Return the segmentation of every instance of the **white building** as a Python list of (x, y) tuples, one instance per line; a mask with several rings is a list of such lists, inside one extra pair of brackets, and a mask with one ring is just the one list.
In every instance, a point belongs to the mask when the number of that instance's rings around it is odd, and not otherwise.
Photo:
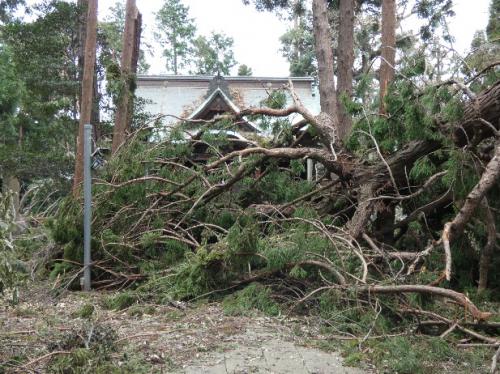
[[(137, 79), (137, 86), (136, 95), (147, 100), (146, 111), (154, 115), (165, 115), (164, 124), (171, 124), (179, 122), (179, 118), (192, 119), (211, 119), (214, 115), (226, 112), (238, 113), (241, 109), (261, 106), (262, 101), (266, 99), (271, 91), (281, 88), (291, 80), (295, 91), (304, 105), (314, 114), (320, 113), (319, 97), (313, 86), (314, 79), (310, 77), (286, 77), (282, 78), (241, 76), (235, 77), (209, 76), (177, 76), (173, 75), (157, 76), (143, 76), (139, 75)], [(301, 115), (291, 115), (292, 123), (301, 119)], [(292, 99), (288, 96), (288, 104), (292, 104)]]
[[(196, 138), (199, 132), (200, 123), (181, 120), (209, 120), (217, 115), (227, 113), (238, 114), (242, 109), (262, 106), (262, 102), (268, 98), (271, 92), (282, 88), (291, 81), (295, 92), (303, 104), (311, 113), (316, 114), (320, 112), (319, 95), (313, 85), (314, 81), (313, 77), (263, 77), (241, 76), (233, 77), (211, 76), (177, 76), (173, 75), (157, 76), (144, 76), (138, 75), (136, 95), (148, 101), (144, 110), (150, 114), (165, 116), (161, 119), (166, 129), (183, 121), (183, 129), (186, 133), (186, 137)], [(244, 117), (234, 128), (224, 130), (225, 133), (243, 148), (253, 143), (254, 136), (266, 137), (270, 134), (262, 131), (258, 123), (253, 122)], [(313, 164), (311, 159), (307, 161), (307, 173), (308, 179), (313, 180)], [(288, 117), (292, 123), (302, 120), (302, 116), (293, 114)], [(293, 104), (292, 97), (287, 93), (287, 106)], [(203, 158), (203, 149), (196, 153)], [(209, 130), (217, 133), (221, 130)]]

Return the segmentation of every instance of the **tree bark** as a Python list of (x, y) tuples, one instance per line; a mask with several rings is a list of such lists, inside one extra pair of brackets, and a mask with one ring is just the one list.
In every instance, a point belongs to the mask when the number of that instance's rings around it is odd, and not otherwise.
[(126, 13), (125, 28), (123, 36), (123, 47), (121, 59), (121, 84), (115, 120), (115, 124), (113, 136), (112, 153), (115, 153), (120, 146), (125, 142), (126, 136), (130, 121), (131, 97), (133, 94), (133, 81), (134, 67), (137, 68), (137, 60), (138, 56), (137, 45), (137, 30), (140, 34), (140, 29), (136, 29), (139, 25), (138, 21), (139, 15), (135, 0), (127, 0)]
[(326, 0), (313, 0), (312, 4), (313, 18), (313, 28), (315, 43), (315, 50), (318, 63), (318, 72), (320, 99), (321, 111), (328, 115), (332, 120), (335, 126), (336, 133), (333, 138), (338, 138), (339, 129), (338, 126), (338, 119), (336, 111), (337, 101), (334, 78), (334, 74), (333, 53), (330, 28), (328, 20), (328, 12)]
[(381, 51), (380, 80), (380, 113), (385, 114), (386, 110), (384, 101), (387, 94), (388, 87), (393, 80), (395, 71), (394, 68), (395, 64), (396, 44), (396, 0), (382, 0), (382, 20)]
[(485, 203), (485, 213), (487, 233), (487, 242), (481, 253), (479, 264), (479, 274), (478, 291), (481, 292), (487, 288), (489, 268), (493, 253), (495, 249), (497, 237), (496, 236), (496, 228), (494, 216), (489, 208), (487, 203)]
[[(85, 54), (86, 28), (88, 11), (88, 0), (78, 0), (77, 4), (81, 12), (80, 14), (78, 34), (78, 56), (77, 67), (78, 71), (77, 76), (81, 86), (83, 81), (83, 77)], [(80, 88), (79, 97), (79, 102), (81, 102), (81, 90)]]
[[(139, 11), (135, 20), (134, 27), (134, 48), (132, 56), (132, 60), (131, 71), (135, 78), (138, 71), (138, 67), (140, 54), (140, 46), (142, 31), (142, 15)], [(130, 129), (132, 125), (133, 116), (134, 110), (134, 100), (132, 100), (129, 106), (127, 117), (127, 128)], [(135, 91), (135, 81), (131, 90)]]
[[(86, 28), (88, 12), (88, 0), (78, 0), (77, 4), (80, 10), (80, 16), (78, 34), (78, 49), (77, 72), (77, 78), (79, 83), (78, 104), (81, 111), (83, 77), (85, 57)], [(96, 141), (100, 138), (100, 110), (99, 106), (100, 100), (100, 96), (97, 75), (97, 65), (94, 70), (93, 92), (93, 101), (91, 117), (91, 123), (93, 126), (93, 136)]]
[(97, 17), (97, 0), (88, 0), (88, 10), (86, 32), (85, 55), (80, 112), (79, 130), (77, 140), (77, 147), (73, 185), (73, 195), (76, 197), (79, 191), (79, 187), (83, 179), (83, 147), (84, 125), (90, 123), (91, 119), (93, 102), (94, 76), (94, 71), (96, 56)]
[(485, 123), (481, 122), (481, 119), (490, 123), (496, 130), (500, 129), (500, 80), (486, 90), (478, 94), (474, 100), (465, 105), (464, 112), (462, 117), (460, 123), (456, 124), (453, 133), (453, 141), (458, 147), (462, 147), (473, 141), (477, 143), (484, 138), (492, 135), (492, 131)]
[(340, 0), (339, 9), (340, 24), (339, 27), (339, 39), (337, 51), (338, 78), (337, 99), (338, 114), (339, 120), (339, 138), (345, 140), (349, 134), (352, 126), (352, 121), (351, 117), (347, 112), (342, 102), (342, 98), (351, 99), (353, 86), (352, 84), (353, 78), (354, 52), (354, 0)]

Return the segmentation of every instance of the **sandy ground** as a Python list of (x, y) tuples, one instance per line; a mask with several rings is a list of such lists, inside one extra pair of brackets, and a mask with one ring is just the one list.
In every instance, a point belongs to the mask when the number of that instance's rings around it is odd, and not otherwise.
[[(329, 353), (307, 346), (307, 342), (316, 337), (315, 332), (308, 328), (306, 321), (298, 319), (290, 320), (260, 316), (225, 316), (219, 304), (206, 304), (195, 306), (185, 304), (134, 306), (122, 311), (110, 311), (102, 308), (102, 300), (106, 295), (100, 294), (70, 293), (59, 299), (52, 298), (43, 290), (33, 290), (21, 296), (21, 303), (15, 307), (0, 306), (0, 363), (20, 357), (22, 362), (16, 365), (14, 361), (9, 362), (7, 372), (46, 372), (46, 365), (58, 354), (53, 354), (57, 349), (54, 344), (66, 334), (76, 331), (89, 332), (90, 336), (97, 325), (105, 325), (116, 332), (118, 349), (111, 359), (117, 367), (124, 365), (124, 357), (133, 357), (147, 372), (168, 373), (300, 373), (314, 374), (331, 373), (363, 373), (360, 369), (343, 367), (341, 355), (334, 353)], [(90, 320), (77, 317), (77, 312), (86, 304), (93, 304), (95, 310)]]

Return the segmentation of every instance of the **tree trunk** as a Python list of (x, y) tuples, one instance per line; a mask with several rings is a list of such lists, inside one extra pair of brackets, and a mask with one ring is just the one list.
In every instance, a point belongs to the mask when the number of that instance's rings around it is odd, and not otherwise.
[(333, 52), (330, 32), (330, 28), (328, 20), (328, 12), (326, 0), (313, 0), (312, 6), (313, 16), (313, 28), (315, 43), (315, 48), (318, 64), (318, 72), (320, 99), (321, 111), (328, 115), (332, 120), (335, 125), (335, 130), (338, 132), (332, 138), (338, 138), (339, 129), (338, 126), (338, 119), (336, 111), (337, 101), (334, 78)]
[[(88, 0), (78, 0), (77, 4), (81, 12), (80, 14), (78, 34), (78, 50), (77, 73), (78, 80), (82, 85), (83, 77), (85, 54), (86, 29), (88, 10)], [(79, 101), (81, 104), (81, 90), (80, 88), (79, 97)]]
[(126, 139), (127, 130), (129, 129), (131, 100), (131, 96), (133, 95), (132, 84), (133, 75), (137, 66), (138, 53), (137, 46), (137, 32), (140, 32), (138, 18), (139, 18), (135, 0), (127, 0), (125, 27), (123, 38), (123, 49), (121, 59), (121, 84), (118, 104), (116, 114), (112, 148), (112, 153), (116, 152)]
[(462, 117), (460, 123), (455, 126), (453, 136), (454, 143), (459, 147), (463, 147), (473, 140), (476, 144), (484, 138), (492, 135), (491, 129), (482, 120), (489, 122), (494, 127), (498, 130), (500, 127), (500, 81), (497, 81), (494, 85), (477, 95), (475, 99), (464, 107), (464, 112)]
[(497, 237), (496, 234), (496, 230), (495, 219), (487, 203), (483, 205), (485, 205), (485, 210), (487, 234), (487, 242), (485, 246), (481, 252), (479, 264), (479, 273), (478, 292), (482, 292), (487, 288), (488, 278), (489, 269), (492, 258), (493, 253), (495, 249)]
[(3, 188), (4, 192), (8, 192), (12, 193), (12, 196), (15, 213), (15, 217), (16, 221), (19, 217), (20, 211), (20, 195), (21, 187), (19, 179), (17, 177), (9, 175), (4, 175), (3, 182)]
[(351, 99), (353, 86), (352, 87), (353, 76), (354, 54), (354, 0), (340, 0), (339, 11), (340, 22), (339, 31), (339, 43), (337, 51), (338, 56), (338, 82), (337, 95), (338, 99), (339, 135), (340, 139), (345, 140), (349, 134), (352, 126), (352, 121), (351, 117), (346, 111), (345, 107), (342, 102), (342, 98)]
[(93, 94), (92, 110), (91, 117), (91, 123), (93, 126), (93, 137), (96, 142), (102, 135), (101, 131), (100, 120), (100, 102), (101, 96), (99, 90), (99, 85), (97, 71), (97, 63), (94, 68)]
[[(134, 29), (134, 48), (132, 56), (132, 60), (131, 71), (135, 78), (138, 71), (138, 67), (140, 54), (140, 46), (142, 31), (142, 15), (139, 11), (135, 20)], [(134, 110), (134, 100), (132, 100), (129, 106), (127, 117), (127, 127), (131, 129)], [(132, 88), (135, 92), (135, 83)]]
[(73, 195), (76, 197), (79, 191), (79, 187), (83, 179), (83, 161), (84, 125), (91, 122), (91, 118), (93, 102), (92, 98), (94, 86), (94, 69), (96, 57), (97, 16), (97, 0), (88, 0), (88, 10), (86, 30), (85, 55), (82, 88), (82, 92), (80, 108), (80, 115), (79, 128), (77, 140), (77, 147), (73, 185)]
[(396, 0), (382, 0), (382, 25), (381, 48), (381, 62), (379, 76), (380, 74), (380, 113), (385, 114), (386, 110), (384, 100), (387, 94), (388, 87), (393, 80), (395, 71), (394, 72), (396, 48)]
[[(79, 83), (78, 104), (81, 111), (82, 90), (85, 57), (86, 28), (88, 12), (88, 0), (78, 0), (77, 4), (81, 12), (80, 16), (78, 34), (78, 49), (77, 72), (77, 78)], [(100, 137), (100, 112), (99, 108), (100, 96), (97, 75), (97, 66), (94, 71), (94, 78), (93, 87), (94, 91), (93, 96), (93, 101), (91, 119), (91, 123), (93, 126), (93, 135), (96, 142)]]

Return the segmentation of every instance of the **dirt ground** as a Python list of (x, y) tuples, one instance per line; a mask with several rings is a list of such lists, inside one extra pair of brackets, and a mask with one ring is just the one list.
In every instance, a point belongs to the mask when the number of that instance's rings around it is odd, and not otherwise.
[[(220, 304), (206, 304), (194, 305), (175, 303), (168, 305), (134, 305), (122, 311), (111, 311), (103, 308), (103, 300), (110, 295), (99, 293), (68, 293), (65, 297), (54, 299), (44, 288), (22, 294), (20, 303), (15, 307), (4, 305), (0, 307), (0, 373), (3, 366), (7, 372), (45, 373), (47, 367), (57, 356), (66, 354), (64, 349), (56, 343), (75, 330), (84, 335), (88, 333), (88, 341), (100, 325), (116, 332), (114, 340), (117, 347), (110, 358), (117, 369), (127, 367), (130, 372), (182, 373), (331, 373), (363, 373), (360, 369), (344, 367), (340, 354), (322, 351), (309, 345), (311, 339), (321, 339), (317, 331), (304, 320), (297, 319), (271, 318), (263, 316), (225, 316)], [(85, 305), (94, 305), (94, 310), (90, 319), (78, 316)], [(130, 370), (131, 361), (137, 369)]]

